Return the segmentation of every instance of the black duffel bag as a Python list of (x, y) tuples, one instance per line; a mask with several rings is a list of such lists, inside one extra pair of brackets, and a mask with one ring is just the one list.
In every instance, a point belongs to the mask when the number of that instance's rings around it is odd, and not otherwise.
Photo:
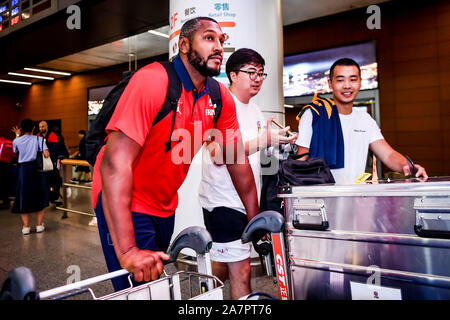
[(296, 186), (311, 185), (336, 183), (328, 166), (322, 158), (309, 158), (306, 160), (296, 160), (310, 154), (306, 153), (304, 154), (290, 156), (288, 159), (281, 161), (278, 173), (279, 182), (279, 186), (286, 186), (284, 185)]
[(283, 160), (279, 160), (279, 168), (276, 174), (262, 176), (262, 184), (260, 204), (260, 211), (273, 210), (283, 214), (283, 204), (282, 199), (277, 197), (280, 188), (288, 186), (296, 186), (322, 184), (327, 184), (336, 183), (328, 166), (322, 158), (312, 158), (305, 160), (296, 160), (310, 154), (308, 153), (298, 155), (294, 155), (290, 154), (288, 158)]

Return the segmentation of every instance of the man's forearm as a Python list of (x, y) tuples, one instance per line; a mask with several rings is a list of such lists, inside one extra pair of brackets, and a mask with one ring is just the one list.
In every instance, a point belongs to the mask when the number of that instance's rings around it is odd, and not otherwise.
[(247, 160), (247, 162), (243, 164), (227, 164), (227, 168), (235, 188), (240, 198), (243, 203), (247, 213), (247, 217), (248, 221), (249, 221), (255, 216), (259, 213), (259, 209), (257, 193), (256, 187), (252, 170), (250, 165)]
[(139, 145), (120, 131), (115, 131), (110, 134), (103, 158), (100, 168), (102, 183), (102, 200), (105, 216), (117, 256), (119, 259), (123, 254), (136, 247), (134, 231), (131, 212), (133, 176), (133, 163), (141, 149)]
[(392, 150), (387, 156), (385, 160), (382, 159), (382, 162), (392, 170), (398, 172), (403, 172), (403, 167), (407, 165), (409, 165), (408, 164), (405, 157), (398, 152), (394, 150)]
[(134, 231), (132, 220), (131, 211), (132, 177), (132, 173), (126, 171), (131, 171), (131, 168), (120, 167), (109, 159), (104, 159), (101, 166), (102, 184), (102, 201), (105, 217), (115, 250), (118, 257), (119, 257), (136, 246)]

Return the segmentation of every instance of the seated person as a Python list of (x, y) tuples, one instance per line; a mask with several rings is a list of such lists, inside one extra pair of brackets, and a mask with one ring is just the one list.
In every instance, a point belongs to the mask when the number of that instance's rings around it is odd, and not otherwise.
[[(336, 60), (331, 67), (328, 82), (330, 88), (333, 92), (333, 99), (319, 99), (315, 98), (312, 104), (304, 107), (299, 115), (299, 133), (296, 143), (299, 147), (296, 154), (310, 153), (310, 157), (320, 157), (324, 159), (330, 168), (337, 185), (354, 183), (359, 175), (365, 171), (368, 149), (372, 150), (377, 157), (387, 166), (394, 171), (401, 172), (406, 176), (412, 175), (406, 158), (394, 149), (387, 143), (374, 119), (365, 111), (353, 110), (353, 103), (357, 96), (361, 87), (361, 74), (360, 67), (354, 60), (347, 58)], [(417, 171), (415, 176), (427, 178), (426, 171), (421, 165), (415, 164)], [(309, 156), (304, 156), (299, 160), (304, 160)]]

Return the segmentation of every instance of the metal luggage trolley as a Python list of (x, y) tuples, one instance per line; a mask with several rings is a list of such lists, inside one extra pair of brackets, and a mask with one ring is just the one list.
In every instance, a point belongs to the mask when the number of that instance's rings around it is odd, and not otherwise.
[(267, 243), (264, 254), (268, 263), (268, 272), (274, 274), (279, 287), (281, 299), (300, 299), (407, 300), (450, 299), (450, 177), (432, 177), (425, 182), (415, 179), (385, 181), (369, 184), (300, 186), (280, 188), (278, 196), (284, 199), (284, 216), (275, 211), (260, 213), (249, 223), (242, 236), (244, 242), (259, 240), (264, 233), (272, 233), (272, 243)]
[[(91, 278), (38, 293), (36, 289), (33, 276), (28, 268), (20, 267), (14, 269), (8, 274), (0, 292), (0, 300), (32, 300), (47, 299), (54, 300), (65, 299), (77, 295), (89, 292), (93, 300), (223, 300), (223, 283), (216, 277), (212, 275), (211, 264), (209, 253), (212, 243), (211, 236), (204, 227), (190, 227), (185, 229), (175, 238), (168, 251), (170, 259), (163, 264), (174, 262), (182, 249), (187, 248), (193, 249), (197, 253), (198, 272), (181, 271), (168, 275), (164, 270), (164, 276), (157, 280), (134, 287), (131, 279), (132, 275), (124, 269)], [(96, 297), (90, 286), (108, 280), (128, 274), (130, 284), (129, 288), (100, 297)]]

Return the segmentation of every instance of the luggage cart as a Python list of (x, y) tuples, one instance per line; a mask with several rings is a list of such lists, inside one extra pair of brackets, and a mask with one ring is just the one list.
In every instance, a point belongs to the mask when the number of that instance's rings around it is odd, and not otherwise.
[[(19, 267), (12, 270), (7, 277), (0, 292), (0, 300), (37, 300), (44, 299), (55, 300), (64, 299), (88, 292), (94, 300), (219, 300), (223, 300), (223, 283), (216, 277), (212, 275), (211, 264), (209, 253), (212, 243), (211, 237), (205, 228), (196, 226), (184, 229), (174, 240), (168, 251), (170, 259), (163, 264), (175, 262), (180, 251), (185, 248), (193, 249), (197, 253), (198, 272), (180, 271), (170, 275), (164, 272), (164, 276), (157, 280), (134, 287), (131, 279), (132, 275), (125, 269), (120, 270), (38, 293), (36, 289), (34, 278), (30, 270), (25, 267)], [(130, 284), (129, 288), (100, 297), (96, 296), (90, 287), (95, 284), (128, 274)]]
[(242, 242), (257, 241), (265, 233), (272, 232), (272, 242), (267, 254), (268, 268), (277, 279), (281, 299), (299, 299), (408, 300), (425, 300), (450, 299), (450, 177), (433, 177), (424, 182), (416, 179), (380, 181), (376, 184), (327, 185), (288, 187), (280, 188), (278, 196), (284, 201), (284, 216), (274, 211), (259, 214), (249, 223), (242, 237)]

